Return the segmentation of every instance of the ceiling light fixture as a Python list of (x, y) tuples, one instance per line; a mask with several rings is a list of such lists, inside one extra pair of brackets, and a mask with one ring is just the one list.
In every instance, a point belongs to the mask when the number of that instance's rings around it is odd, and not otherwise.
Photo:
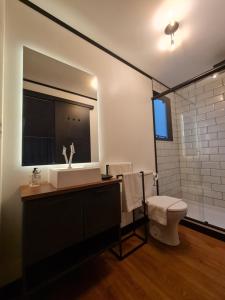
[(170, 35), (171, 39), (171, 46), (173, 49), (175, 45), (174, 34), (178, 29), (179, 27), (179, 23), (176, 21), (171, 21), (166, 27), (164, 31), (164, 32), (166, 35)]

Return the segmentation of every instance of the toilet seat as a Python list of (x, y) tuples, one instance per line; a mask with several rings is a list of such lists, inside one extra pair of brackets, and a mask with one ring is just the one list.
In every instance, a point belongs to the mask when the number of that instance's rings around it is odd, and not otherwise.
[[(187, 204), (183, 201), (180, 199), (180, 201), (170, 206), (167, 210), (167, 211), (174, 212), (184, 211), (187, 210)], [(157, 198), (162, 201), (163, 201), (164, 198), (172, 198), (174, 197), (164, 196), (152, 196), (146, 199), (146, 203), (150, 202), (152, 198)], [(175, 199), (179, 200), (178, 198)]]
[(168, 208), (168, 211), (173, 212), (183, 211), (187, 209), (187, 205), (184, 201), (180, 201), (174, 204)]

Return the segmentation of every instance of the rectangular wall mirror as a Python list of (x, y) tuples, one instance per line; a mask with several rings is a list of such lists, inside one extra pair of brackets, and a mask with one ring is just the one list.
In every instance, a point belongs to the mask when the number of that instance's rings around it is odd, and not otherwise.
[(69, 146), (74, 142), (75, 154), (73, 158), (73, 163), (97, 162), (99, 160), (98, 151), (98, 118), (97, 95), (97, 81), (95, 76), (66, 64), (28, 48), (24, 46), (23, 51), (23, 105), (22, 166), (58, 164), (64, 164), (65, 160), (62, 154), (63, 146), (67, 147), (67, 154), (69, 157)]

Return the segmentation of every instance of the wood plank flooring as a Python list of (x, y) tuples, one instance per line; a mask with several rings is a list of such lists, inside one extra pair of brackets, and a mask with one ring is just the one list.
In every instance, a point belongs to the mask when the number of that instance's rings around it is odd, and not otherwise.
[[(174, 247), (166, 246), (152, 239), (144, 246), (123, 261), (118, 261), (110, 252), (106, 252), (100, 256), (84, 265), (73, 273), (35, 297), (35, 299), (60, 300), (142, 300), (146, 299), (155, 300), (167, 299), (180, 300), (225, 300), (225, 243), (180, 225), (179, 227), (181, 243), (178, 247)], [(131, 245), (135, 242), (131, 240)]]

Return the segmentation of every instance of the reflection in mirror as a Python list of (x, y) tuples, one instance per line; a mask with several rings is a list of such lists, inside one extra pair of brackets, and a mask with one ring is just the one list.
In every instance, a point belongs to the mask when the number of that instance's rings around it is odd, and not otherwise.
[(70, 149), (70, 145), (74, 143), (75, 152), (73, 159), (73, 163), (95, 162), (99, 161), (98, 154), (98, 134), (97, 89), (97, 81), (96, 77), (92, 75), (25, 47), (24, 46), (23, 59), (23, 127), (22, 156), (22, 166), (57, 164), (65, 164), (65, 158), (63, 151), (63, 145), (67, 150), (67, 155), (69, 158)]

